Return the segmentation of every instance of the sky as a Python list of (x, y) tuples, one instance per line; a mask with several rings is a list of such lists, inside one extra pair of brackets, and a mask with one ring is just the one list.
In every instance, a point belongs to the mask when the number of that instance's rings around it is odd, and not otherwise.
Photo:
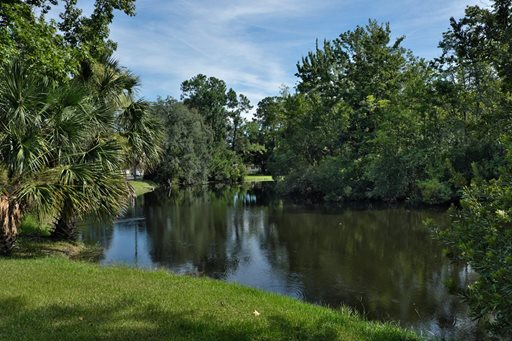
[[(449, 25), (449, 17), (461, 18), (467, 5), (486, 6), (487, 0), (318, 0), (236, 0), (137, 0), (136, 16), (130, 17), (118, 12), (111, 27), (111, 38), (119, 44), (115, 56), (120, 63), (139, 76), (141, 81), (140, 95), (149, 100), (153, 100), (158, 96), (180, 98), (180, 83), (200, 73), (222, 79), (237, 92), (248, 96), (253, 105), (266, 96), (278, 95), (282, 84), (293, 88), (297, 82), (295, 75), (297, 62), (315, 47), (315, 40), (334, 39), (341, 33), (367, 23), (370, 18), (389, 23), (394, 37), (405, 35), (404, 46), (413, 50), (415, 55), (429, 59), (439, 55), (438, 43)], [(93, 0), (77, 1), (80, 7), (91, 8)]]

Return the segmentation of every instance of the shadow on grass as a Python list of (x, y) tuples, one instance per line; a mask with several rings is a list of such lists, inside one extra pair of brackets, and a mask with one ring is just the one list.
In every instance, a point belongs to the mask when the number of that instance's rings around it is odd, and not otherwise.
[(18, 238), (16, 245), (12, 253), (8, 258), (15, 259), (29, 259), (42, 258), (50, 256), (60, 256), (75, 260), (78, 260), (92, 262), (98, 262), (101, 258), (103, 254), (103, 249), (98, 245), (86, 245), (80, 242), (74, 242), (56, 241), (49, 237), (34, 236), (26, 235)]
[(249, 324), (223, 325), (207, 318), (202, 322), (194, 321), (193, 311), (185, 311), (178, 313), (172, 313), (150, 305), (141, 310), (130, 309), (134, 303), (129, 298), (106, 307), (100, 307), (93, 310), (79, 306), (54, 305), (35, 308), (28, 308), (26, 303), (21, 297), (0, 299), (0, 339), (12, 340), (25, 339), (35, 339), (39, 340), (54, 339), (112, 339), (116, 340), (135, 339), (198, 340), (202, 339), (213, 340), (249, 340), (258, 339), (257, 330)]
[[(179, 312), (171, 312), (151, 304), (142, 305), (128, 298), (103, 306), (94, 308), (67, 304), (32, 307), (21, 297), (0, 299), (0, 339), (12, 340), (29, 339), (39, 340), (82, 339), (137, 340), (154, 340), (158, 339), (171, 340), (329, 340), (346, 339), (338, 333), (342, 320), (336, 323), (331, 320), (319, 320), (307, 325), (301, 325), (299, 321), (291, 321), (280, 316), (272, 315), (255, 322), (234, 319), (226, 320), (215, 316), (199, 315), (193, 310), (184, 310)], [(384, 331), (375, 333), (369, 339), (380, 340), (396, 340), (396, 336)], [(366, 339), (362, 334), (349, 332), (349, 339)], [(353, 337), (359, 334), (361, 338)]]
[(302, 340), (306, 337), (312, 340), (334, 340), (339, 339), (338, 332), (334, 326), (328, 324), (333, 321), (321, 320), (316, 322), (317, 326), (312, 328), (286, 319), (281, 316), (273, 315), (268, 320), (271, 327), (270, 329), (282, 331), (286, 330), (287, 339), (298, 340)]

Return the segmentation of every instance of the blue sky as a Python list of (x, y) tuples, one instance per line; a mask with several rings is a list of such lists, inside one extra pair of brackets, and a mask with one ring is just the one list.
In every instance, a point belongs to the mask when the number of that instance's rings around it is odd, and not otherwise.
[(298, 0), (258, 1), (200, 0), (196, 1), (176, 0), (137, 0), (137, 14), (134, 18), (118, 14), (111, 28), (111, 38), (119, 43), (116, 56), (122, 64), (141, 77), (140, 95), (148, 99), (170, 95), (179, 99), (181, 82), (199, 73), (217, 77), (226, 81), (227, 85), (248, 96), (254, 105), (263, 97), (277, 95), (282, 84), (292, 87), (296, 84), (295, 74), (297, 61), (316, 45), (314, 40), (333, 39), (343, 32), (364, 24), (371, 18), (390, 23), (393, 34), (407, 36), (404, 45), (413, 50), (416, 55), (430, 59), (439, 54), (437, 46), (443, 32), (447, 29), (450, 16), (461, 17), (467, 5), (486, 5), (488, 0), (397, 0), (393, 1), (343, 0)]

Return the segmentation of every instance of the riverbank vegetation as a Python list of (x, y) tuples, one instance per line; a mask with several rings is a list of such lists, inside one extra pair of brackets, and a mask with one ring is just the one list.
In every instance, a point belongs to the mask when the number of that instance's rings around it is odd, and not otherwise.
[[(87, 17), (74, 1), (65, 1), (63, 7), (55, 7), (58, 1), (8, 0), (0, 3), (0, 254), (11, 254), (21, 227), (50, 226), (49, 232), (54, 239), (76, 239), (78, 221), (86, 216), (110, 222), (122, 213), (135, 193), (126, 178), (126, 169), (163, 184), (184, 186), (216, 182), (242, 182), (249, 167), (275, 178), (282, 193), (316, 201), (403, 201), (435, 205), (461, 201), (461, 210), (454, 210), (452, 226), (435, 232), (457, 258), (469, 263), (482, 277), (464, 293), (477, 317), (487, 318), (492, 331), (499, 335), (512, 334), (512, 283), (510, 220), (510, 145), (512, 114), (512, 60), (511, 56), (512, 6), (509, 1), (495, 0), (489, 7), (469, 6), (461, 20), (451, 19), (448, 31), (441, 37), (439, 57), (427, 62), (403, 46), (405, 37), (393, 38), (390, 25), (373, 21), (341, 34), (338, 38), (321, 42), (297, 64), (298, 83), (294, 90), (283, 87), (280, 94), (261, 100), (251, 121), (247, 120), (253, 107), (246, 96), (228, 87), (224, 80), (200, 74), (182, 82), (180, 99), (161, 98), (152, 103), (137, 97), (138, 78), (112, 58), (117, 44), (109, 39), (109, 27), (116, 11), (131, 16), (135, 14), (135, 0), (98, 0)], [(27, 261), (3, 261), (9, 280), (25, 273), (17, 268), (54, 267), (66, 271), (75, 266), (100, 276), (122, 270), (98, 270), (54, 260), (40, 261), (32, 265)], [(47, 308), (27, 305), (29, 311), (17, 311), (38, 317)], [(49, 20), (47, 16), (53, 7), (61, 10), (58, 20)], [(24, 306), (14, 298), (6, 297), (6, 304)], [(22, 280), (8, 287), (31, 286)], [(193, 317), (180, 321), (185, 326), (197, 320)], [(269, 320), (251, 331), (261, 332)], [(98, 333), (115, 333), (101, 327)], [(200, 332), (191, 326), (187, 333)], [(144, 276), (163, 277), (159, 273)], [(148, 301), (146, 307), (157, 303)]]

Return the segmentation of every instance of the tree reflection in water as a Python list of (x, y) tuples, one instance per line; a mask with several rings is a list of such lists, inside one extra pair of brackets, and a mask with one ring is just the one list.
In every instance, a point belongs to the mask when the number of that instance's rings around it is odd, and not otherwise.
[(299, 298), (310, 302), (336, 307), (347, 304), (372, 319), (400, 321), (401, 325), (421, 330), (425, 336), (472, 338), (473, 326), (466, 314), (466, 308), (457, 297), (450, 295), (445, 286), (446, 281), (461, 287), (470, 280), (470, 274), (464, 266), (452, 264), (447, 260), (422, 223), (428, 217), (442, 223), (447, 217), (442, 211), (399, 208), (345, 208), (311, 207), (287, 203), (275, 198), (268, 184), (242, 187), (227, 187), (214, 190), (195, 189), (147, 194), (138, 200), (122, 219), (112, 227), (89, 225), (83, 230), (83, 239), (88, 242), (99, 242), (105, 247), (104, 264), (121, 263), (145, 267), (165, 267), (177, 273), (203, 275), (247, 285)]

